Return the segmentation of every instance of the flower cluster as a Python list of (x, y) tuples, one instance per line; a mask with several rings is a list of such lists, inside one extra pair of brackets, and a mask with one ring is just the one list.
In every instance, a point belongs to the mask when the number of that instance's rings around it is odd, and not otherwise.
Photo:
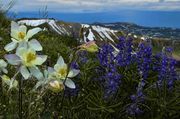
[[(54, 67), (54, 68), (50, 67), (42, 73), (38, 66), (40, 66), (46, 61), (47, 57), (47, 55), (38, 55), (40, 51), (44, 50), (43, 49), (40, 43), (35, 39), (30, 40), (34, 35), (41, 31), (41, 28), (35, 28), (28, 30), (28, 28), (24, 25), (20, 25), (13, 21), (11, 23), (11, 37), (12, 42), (6, 45), (4, 48), (7, 52), (11, 52), (12, 53), (14, 49), (15, 50), (14, 54), (7, 54), (6, 53), (5, 58), (9, 64), (14, 65), (17, 71), (17, 73), (11, 78), (5, 75), (1, 76), (2, 79), (4, 83), (10, 86), (10, 88), (17, 86), (17, 81), (15, 80), (16, 76), (20, 73), (22, 75), (23, 79), (28, 79), (32, 77), (33, 77), (39, 80), (38, 81), (34, 89), (36, 89), (40, 87), (40, 86), (44, 88), (46, 87), (51, 90), (55, 92), (58, 92), (62, 90), (66, 87), (72, 88), (74, 89), (75, 88), (75, 84), (74, 83), (70, 78), (72, 78), (79, 74), (80, 70), (77, 70), (73, 68), (69, 68), (70, 66), (65, 63), (63, 58), (60, 56), (57, 62)], [(8, 71), (6, 70), (7, 64), (4, 60), (0, 59), (0, 72), (7, 73)], [(91, 51), (95, 51), (96, 46), (95, 44), (84, 47), (82, 47)]]
[(145, 86), (145, 82), (142, 78), (138, 85), (136, 94), (130, 96), (130, 97), (132, 101), (132, 103), (128, 106), (126, 111), (127, 111), (128, 114), (133, 115), (137, 115), (143, 113), (143, 112), (140, 108), (138, 104), (141, 103), (143, 103), (145, 95), (143, 93), (143, 87)]
[[(104, 87), (105, 92), (104, 95), (105, 98), (108, 98), (114, 95), (117, 91), (119, 87), (121, 80), (120, 82), (121, 76), (117, 71), (117, 67), (114, 61), (115, 61), (115, 57), (113, 53), (114, 52), (114, 48), (110, 45), (104, 45), (104, 47), (103, 45), (99, 51), (98, 56), (99, 61), (101, 65), (101, 66), (105, 68), (105, 73), (101, 78), (100, 76), (101, 83)], [(100, 70), (104, 70), (102, 69), (100, 68)], [(101, 82), (103, 81), (104, 83)]]
[(150, 44), (148, 43), (150, 42), (145, 41), (147, 42), (144, 42), (140, 43), (139, 48), (138, 46), (137, 59), (138, 67), (138, 71), (140, 74), (141, 76), (142, 74), (142, 78), (145, 79), (148, 77), (148, 73), (150, 69), (152, 56), (152, 48)]
[(114, 72), (115, 68), (114, 70), (115, 66), (114, 61), (115, 57), (113, 53), (114, 52), (114, 48), (110, 45), (106, 44), (104, 45), (103, 45), (99, 51), (98, 56), (99, 61), (102, 66), (108, 68), (106, 69), (110, 70)]
[(68, 69), (68, 65), (64, 62), (64, 59), (60, 56), (58, 60), (57, 59), (57, 63), (54, 66), (54, 68), (50, 67), (48, 67), (48, 71), (50, 75), (49, 76), (50, 79), (56, 82), (57, 80), (59, 83), (59, 85), (63, 85), (64, 84), (68, 87), (74, 89), (75, 89), (75, 85), (73, 81), (69, 78), (72, 78), (79, 74), (80, 70), (74, 69)]
[(46, 61), (47, 57), (46, 55), (37, 55), (37, 51), (42, 51), (42, 47), (38, 41), (34, 39), (30, 41), (29, 40), (32, 36), (41, 31), (41, 29), (39, 28), (35, 28), (28, 31), (27, 32), (27, 27), (23, 25), (19, 25), (15, 22), (12, 21), (11, 26), (11, 37), (12, 42), (11, 43), (6, 45), (5, 48), (6, 52), (7, 50), (8, 52), (13, 50), (16, 49), (16, 50), (15, 54), (9, 54), (5, 55), (5, 59), (7, 60), (9, 64), (18, 66), (20, 68), (16, 70), (19, 70), (24, 79), (27, 79), (33, 76), (39, 79), (42, 78), (42, 74), (38, 67), (36, 66), (41, 65)]
[(132, 50), (133, 52), (132, 47), (132, 38), (127, 38), (123, 36), (119, 38), (119, 41), (116, 47), (119, 49), (117, 50), (119, 50), (117, 55), (116, 58), (115, 57), (118, 66), (127, 66), (131, 63), (132, 59)]
[(121, 79), (121, 75), (117, 73), (113, 72), (109, 72), (104, 75), (106, 76), (103, 76), (103, 77), (105, 81), (104, 88), (105, 86), (105, 95), (104, 96), (106, 99), (112, 96), (117, 93), (117, 91), (121, 82), (120, 79)]
[(143, 103), (145, 95), (143, 93), (143, 89), (146, 83), (145, 83), (148, 76), (148, 72), (149, 74), (152, 58), (152, 49), (148, 41), (143, 41), (145, 42), (140, 43), (138, 48), (137, 55), (138, 72), (139, 72), (141, 79), (139, 82), (138, 86), (136, 90), (137, 90), (135, 95), (131, 95), (132, 104), (130, 104), (130, 105), (127, 109), (127, 113), (131, 115), (137, 115), (143, 113), (143, 111), (139, 108), (138, 103)]
[(158, 84), (161, 86), (163, 82), (163, 81), (167, 81), (166, 82), (169, 88), (172, 88), (173, 86), (174, 81), (177, 80), (177, 75), (175, 66), (176, 64), (176, 60), (172, 58), (171, 54), (172, 54), (173, 49), (169, 47), (165, 48), (167, 47), (164, 47), (162, 52), (156, 55), (155, 57), (157, 61), (155, 64), (155, 68), (154, 68), (157, 72), (158, 70)]

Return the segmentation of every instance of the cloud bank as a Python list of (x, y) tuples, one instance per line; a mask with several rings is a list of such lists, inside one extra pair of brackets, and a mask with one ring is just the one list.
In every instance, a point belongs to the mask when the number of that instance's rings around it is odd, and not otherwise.
[[(180, 11), (180, 0), (17, 0), (17, 1), (13, 9), (13, 11), (23, 12), (24, 11), (38, 11), (47, 5), (48, 9), (48, 11), (59, 12), (73, 12), (77, 13), (92, 12), (113, 11), (115, 11), (123, 9), (142, 10), (146, 10), (173, 11)], [(6, 0), (2, 0), (3, 2), (8, 1)]]

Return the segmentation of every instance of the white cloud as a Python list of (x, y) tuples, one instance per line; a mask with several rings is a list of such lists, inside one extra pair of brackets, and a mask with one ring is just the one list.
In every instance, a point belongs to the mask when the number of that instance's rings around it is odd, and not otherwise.
[[(108, 11), (122, 9), (126, 9), (145, 10), (180, 10), (180, 0), (17, 0), (17, 4), (14, 6), (13, 10), (18, 11), (37, 11), (47, 5), (48, 7), (48, 11), (61, 12), (95, 12)], [(5, 1), (7, 0), (2, 0)]]

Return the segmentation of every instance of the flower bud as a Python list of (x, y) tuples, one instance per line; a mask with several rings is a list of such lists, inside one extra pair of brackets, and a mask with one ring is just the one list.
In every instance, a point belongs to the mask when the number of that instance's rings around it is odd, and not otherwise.
[(6, 75), (2, 75), (4, 76), (1, 76), (3, 83), (6, 83), (4, 84), (10, 85), (10, 78)]
[(86, 50), (89, 52), (97, 52), (98, 51), (98, 47), (95, 42), (96, 41), (91, 41), (87, 42), (87, 43), (80, 46), (81, 49)]
[(17, 80), (11, 79), (6, 75), (2, 75), (4, 76), (1, 76), (3, 83), (9, 86), (9, 89), (16, 88), (17, 88), (18, 84)]
[(49, 83), (49, 89), (54, 92), (57, 93), (63, 90), (64, 89), (64, 85), (58, 81), (56, 80), (52, 81)]

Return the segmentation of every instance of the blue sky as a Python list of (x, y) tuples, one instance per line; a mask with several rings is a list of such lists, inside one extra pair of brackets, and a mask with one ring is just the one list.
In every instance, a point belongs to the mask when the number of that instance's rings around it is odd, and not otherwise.
[[(16, 0), (16, 3), (12, 10), (13, 11), (17, 12), (38, 11), (43, 8), (47, 5), (48, 7), (48, 11), (58, 12), (65, 13), (84, 13), (91, 12), (89, 13), (106, 11), (108, 12), (111, 11), (116, 11), (124, 9), (133, 10), (144, 10), (163, 11), (180, 11), (180, 0)], [(2, 1), (6, 4), (8, 0), (0, 0)]]
[[(47, 6), (48, 16), (50, 18), (54, 18), (60, 20), (68, 21), (73, 22), (87, 23), (102, 22), (110, 23), (111, 22), (126, 22), (135, 23), (139, 25), (145, 26), (158, 27), (169, 27), (180, 28), (180, 0), (15, 0), (16, 2), (11, 11), (17, 15), (17, 18), (41, 18), (39, 11), (43, 12), (43, 11), (46, 5)], [(0, 2), (7, 4), (9, 0), (0, 0)]]

